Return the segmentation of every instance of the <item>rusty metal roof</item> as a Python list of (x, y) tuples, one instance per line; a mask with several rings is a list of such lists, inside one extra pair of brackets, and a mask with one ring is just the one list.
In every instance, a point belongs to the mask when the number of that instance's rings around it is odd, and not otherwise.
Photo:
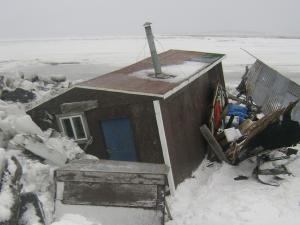
[[(169, 50), (158, 55), (159, 57), (163, 73), (165, 73), (164, 68), (172, 69), (170, 76), (174, 70), (174, 65), (179, 67), (180, 71), (177, 71), (177, 75), (167, 79), (155, 78), (149, 76), (153, 68), (151, 59), (150, 57), (121, 69), (95, 78), (81, 83), (77, 85), (78, 87), (116, 92), (154, 96), (161, 97), (165, 97), (169, 96), (209, 70), (217, 64), (224, 58), (224, 54), (207, 53), (191, 51), (175, 50)], [(191, 69), (186, 70), (186, 65), (193, 65), (195, 71), (191, 73)], [(185, 75), (179, 80), (181, 71)], [(197, 63), (199, 63), (199, 68), (197, 68)]]

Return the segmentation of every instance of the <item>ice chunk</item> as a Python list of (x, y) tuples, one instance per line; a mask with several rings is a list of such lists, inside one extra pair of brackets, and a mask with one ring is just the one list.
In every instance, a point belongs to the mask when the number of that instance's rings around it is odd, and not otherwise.
[(40, 135), (42, 134), (42, 130), (34, 123), (29, 115), (25, 115), (21, 117), (17, 117), (15, 121), (15, 128), (18, 132), (19, 133), (36, 134)]
[(24, 109), (21, 105), (17, 104), (8, 104), (5, 102), (1, 100), (0, 101), (0, 111), (2, 111), (6, 113), (6, 115), (16, 115), (16, 116), (20, 115), (24, 115), (25, 113)]
[[(55, 149), (49, 148), (46, 144), (39, 140), (37, 136), (32, 136), (26, 135), (28, 136), (24, 136), (25, 139), (23, 143), (17, 143), (17, 144), (22, 145), (25, 149), (42, 158), (50, 161), (56, 165), (57, 165), (61, 166), (65, 164), (67, 160), (67, 155), (60, 152)], [(16, 140), (14, 140), (15, 142), (16, 143)]]
[(52, 81), (57, 82), (62, 82), (66, 81), (66, 76), (61, 74), (57, 74), (55, 75), (51, 75), (51, 77), (50, 77)]
[(58, 152), (65, 155), (69, 159), (73, 159), (75, 158), (77, 154), (79, 154), (83, 153), (83, 151), (74, 141), (69, 139), (65, 137), (61, 137), (59, 138), (50, 138), (46, 141), (45, 142), (46, 146), (51, 149), (55, 149)]
[(32, 84), (32, 82), (27, 80), (23, 80), (20, 85), (20, 89), (21, 88), (28, 91), (35, 89), (35, 86), (33, 82)]
[(33, 122), (30, 116), (26, 115), (18, 116), (11, 115), (2, 120), (0, 120), (0, 126), (1, 130), (12, 135), (18, 134), (19, 133), (32, 134), (36, 134), (40, 135), (42, 134), (42, 130)]
[(13, 203), (13, 195), (9, 186), (9, 184), (3, 183), (2, 186), (0, 194), (0, 223), (8, 220), (11, 216), (11, 211), (10, 209)]

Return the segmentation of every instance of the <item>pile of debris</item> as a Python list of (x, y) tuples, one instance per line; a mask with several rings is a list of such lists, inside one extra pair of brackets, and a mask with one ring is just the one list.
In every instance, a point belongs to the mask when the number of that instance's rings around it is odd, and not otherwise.
[(18, 77), (14, 78), (4, 75), (0, 75), (0, 99), (6, 101), (14, 102), (27, 103), (31, 102), (51, 93), (56, 92), (59, 90), (69, 88), (72, 84), (72, 82), (66, 80), (66, 77), (62, 75), (54, 75), (49, 78), (40, 77), (36, 74), (25, 76), (24, 73), (20, 73)]
[(54, 170), (63, 165), (75, 159), (96, 159), (95, 157), (87, 155), (74, 141), (66, 137), (62, 137), (59, 133), (50, 129), (46, 131), (42, 131), (31, 119), (25, 112), (23, 104), (10, 104), (0, 100), (0, 224), (6, 224), (15, 225), (20, 224), (24, 225), (39, 224), (49, 224), (52, 220), (54, 208), (54, 200), (55, 192), (53, 176)]
[[(257, 166), (253, 172), (257, 179), (262, 183), (274, 186), (278, 186), (281, 179), (280, 175), (291, 175), (291, 172), (287, 169), (285, 165), (290, 156), (297, 154), (297, 150), (290, 147), (299, 143), (300, 139), (299, 108), (300, 87), (260, 61), (258, 60), (244, 75), (241, 82), (237, 88), (238, 94), (236, 95), (229, 94), (225, 89), (219, 86), (215, 94), (212, 111), (208, 127), (205, 125), (201, 127), (201, 131), (213, 153), (212, 158), (228, 163), (232, 165), (236, 165), (249, 158), (256, 157)], [(278, 88), (273, 90), (274, 86)], [(293, 87), (292, 91), (289, 87)]]

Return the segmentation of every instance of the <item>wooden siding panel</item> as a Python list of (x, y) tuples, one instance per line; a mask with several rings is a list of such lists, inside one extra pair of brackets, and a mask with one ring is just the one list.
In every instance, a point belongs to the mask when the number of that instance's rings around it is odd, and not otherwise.
[(167, 174), (169, 169), (166, 165), (162, 164), (145, 163), (139, 162), (113, 161), (115, 160), (100, 160), (84, 159), (81, 159), (77, 160), (72, 160), (71, 162), (60, 168), (56, 171), (96, 171), (100, 172), (121, 173), (127, 173), (134, 174), (132, 173), (145, 174)]
[(196, 169), (204, 158), (206, 151), (206, 144), (200, 132), (200, 126), (208, 121), (214, 90), (219, 81), (222, 83), (223, 76), (221, 63), (213, 69), (199, 78), (176, 94), (161, 102), (161, 106), (169, 152), (175, 183), (177, 185), (186, 178), (191, 175), (192, 171)]

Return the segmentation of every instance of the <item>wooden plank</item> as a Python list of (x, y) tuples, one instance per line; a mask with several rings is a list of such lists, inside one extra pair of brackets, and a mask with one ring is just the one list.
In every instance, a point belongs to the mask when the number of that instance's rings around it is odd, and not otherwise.
[(166, 181), (166, 179), (165, 175), (153, 174), (139, 174), (117, 173), (104, 172), (94, 171), (61, 171), (59, 170), (55, 172), (55, 179), (62, 182), (69, 181), (91, 182), (106, 183), (121, 183), (142, 184), (146, 184), (165, 185)]
[(155, 115), (157, 124), (158, 131), (161, 145), (162, 153), (163, 153), (164, 163), (170, 168), (168, 174), (167, 173), (168, 182), (170, 190), (171, 195), (175, 195), (175, 188), (176, 190), (175, 182), (173, 174), (173, 170), (171, 162), (170, 157), (167, 139), (166, 138), (165, 128), (162, 114), (160, 102), (159, 100), (155, 100), (157, 101), (153, 101), (153, 106), (155, 111)]
[(130, 184), (121, 184), (99, 183), (92, 183), (70, 182), (65, 182), (63, 197), (62, 201), (64, 204), (83, 205), (113, 206), (128, 207), (155, 208), (158, 206), (157, 202), (158, 198), (157, 193), (157, 185)]
[(130, 173), (151, 174), (167, 174), (169, 168), (164, 164), (147, 163), (135, 162), (120, 161), (108, 160), (74, 160), (66, 165), (66, 166), (60, 168), (56, 171), (98, 171), (102, 172), (123, 173)]
[(224, 153), (222, 148), (216, 140), (207, 126), (205, 124), (200, 127), (200, 130), (203, 136), (206, 140), (213, 151), (215, 153), (219, 160), (224, 161), (228, 163), (230, 163), (228, 159), (226, 157)]
[(82, 112), (87, 111), (98, 108), (98, 101), (96, 100), (90, 100), (88, 101), (83, 101), (77, 102), (65, 103), (61, 104), (60, 108), (62, 113), (69, 113)]

